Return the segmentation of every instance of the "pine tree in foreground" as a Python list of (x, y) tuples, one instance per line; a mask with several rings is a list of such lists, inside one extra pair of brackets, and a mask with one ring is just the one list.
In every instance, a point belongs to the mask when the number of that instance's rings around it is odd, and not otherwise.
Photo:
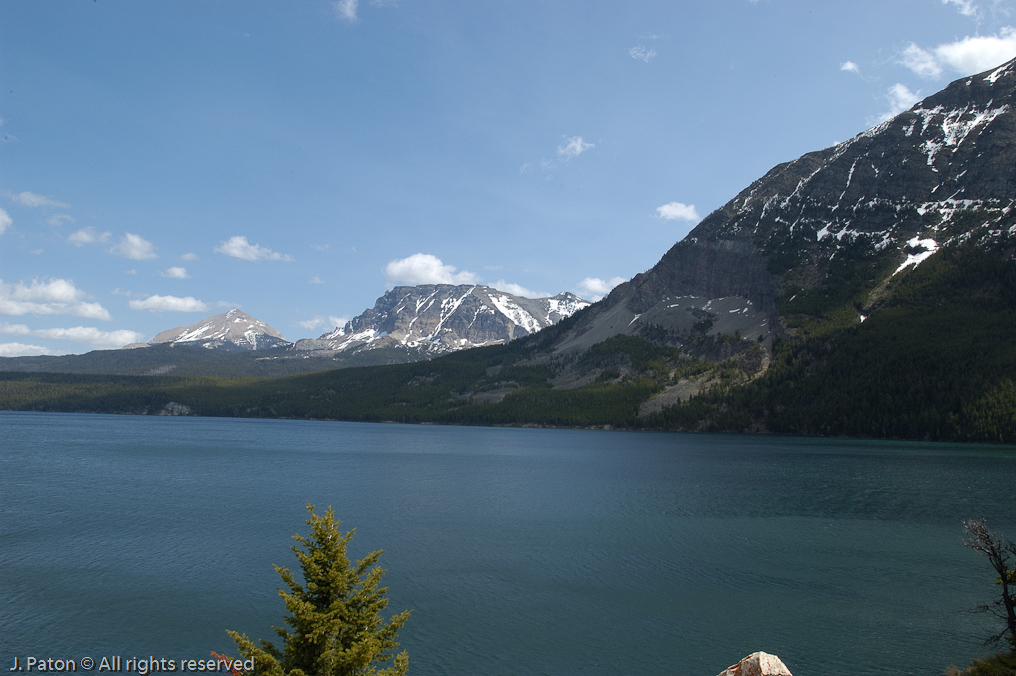
[(388, 604), (387, 589), (379, 586), (384, 570), (376, 564), (383, 551), (374, 551), (352, 565), (345, 550), (356, 530), (340, 533), (331, 506), (321, 515), (314, 514), (314, 505), (308, 504), (310, 536), (293, 536), (303, 547), (293, 546), (303, 574), (302, 586), (287, 567), (274, 566), (288, 589), (278, 589), (289, 614), (284, 620), (289, 628), (273, 627), (284, 643), (281, 650), (270, 642), (261, 639), (260, 647), (246, 636), (233, 631), (227, 632), (234, 640), (243, 656), (254, 660), (254, 672), (259, 676), (401, 676), (407, 673), (409, 655), (404, 651), (395, 655), (397, 633), (409, 617), (409, 610), (393, 616), (386, 624), (380, 614)]

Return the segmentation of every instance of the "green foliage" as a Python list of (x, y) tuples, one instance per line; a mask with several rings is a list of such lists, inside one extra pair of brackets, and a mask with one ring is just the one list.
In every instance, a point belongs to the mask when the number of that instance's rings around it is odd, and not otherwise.
[(955, 668), (946, 669), (946, 676), (1016, 676), (1016, 651), (998, 654), (982, 660), (974, 660), (970, 666), (961, 671)]
[(340, 532), (331, 507), (322, 515), (316, 515), (308, 503), (310, 536), (293, 536), (304, 547), (293, 546), (302, 571), (302, 585), (288, 568), (274, 566), (287, 588), (278, 590), (290, 614), (284, 619), (289, 628), (274, 628), (282, 640), (282, 649), (263, 639), (260, 646), (244, 635), (228, 630), (244, 657), (254, 659), (254, 673), (260, 676), (403, 676), (408, 670), (408, 654), (404, 651), (395, 655), (397, 633), (409, 617), (410, 610), (397, 614), (385, 624), (380, 614), (388, 605), (387, 589), (379, 586), (385, 570), (375, 565), (383, 552), (376, 550), (354, 564), (347, 557), (346, 548), (355, 531)]
[(1016, 350), (1011, 337), (1016, 334), (1016, 267), (1000, 257), (970, 247), (941, 250), (917, 269), (891, 282), (882, 305), (862, 324), (853, 323), (775, 343), (771, 366), (764, 376), (749, 384), (717, 389), (654, 415), (646, 423), (658, 428), (739, 431), (760, 428), (779, 433), (963, 441), (1016, 443)]

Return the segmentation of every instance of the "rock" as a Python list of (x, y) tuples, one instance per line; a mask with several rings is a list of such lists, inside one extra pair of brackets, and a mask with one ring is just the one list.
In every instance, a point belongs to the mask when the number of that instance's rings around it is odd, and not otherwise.
[(777, 656), (762, 652), (756, 652), (743, 659), (738, 663), (727, 668), (718, 676), (792, 676), (791, 672)]

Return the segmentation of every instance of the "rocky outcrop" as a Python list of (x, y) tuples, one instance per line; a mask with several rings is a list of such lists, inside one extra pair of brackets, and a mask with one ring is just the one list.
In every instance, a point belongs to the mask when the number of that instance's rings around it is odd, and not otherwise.
[(729, 667), (717, 676), (792, 676), (791, 672), (777, 656), (762, 652), (756, 652), (746, 657), (736, 664)]

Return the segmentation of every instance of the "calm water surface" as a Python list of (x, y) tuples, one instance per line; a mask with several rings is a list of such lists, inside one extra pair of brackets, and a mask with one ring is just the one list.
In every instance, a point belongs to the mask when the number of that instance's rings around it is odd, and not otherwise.
[(414, 609), (402, 636), (413, 674), (697, 674), (711, 676), (756, 649), (778, 654), (796, 675), (941, 674), (944, 667), (986, 652), (979, 643), (993, 628), (985, 617), (959, 611), (991, 599), (995, 592), (986, 562), (960, 545), (962, 519), (979, 516), (1016, 539), (1016, 451), (1010, 448), (758, 437), (272, 421), (0, 413), (0, 663), (8, 670), (15, 656), (75, 658), (111, 655), (199, 659), (232, 649), (225, 628), (268, 639), (284, 614), (272, 563), (293, 566), (290, 535), (305, 531), (305, 502), (334, 507), (346, 527), (356, 527), (355, 556), (383, 547), (391, 610)]

